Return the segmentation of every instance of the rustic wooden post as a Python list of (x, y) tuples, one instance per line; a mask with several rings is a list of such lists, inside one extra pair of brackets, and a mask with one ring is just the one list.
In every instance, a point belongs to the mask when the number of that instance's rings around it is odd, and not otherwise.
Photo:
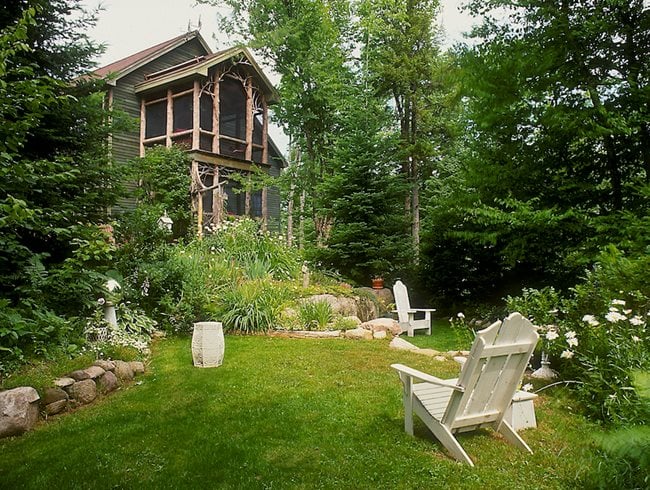
[(212, 143), (212, 152), (219, 155), (220, 149), (220, 142), (219, 138), (220, 134), (220, 130), (219, 126), (220, 122), (220, 78), (217, 73), (214, 75), (213, 94), (213, 112), (212, 116), (213, 126), (213, 131), (214, 135)]
[[(253, 89), (251, 76), (245, 79), (246, 99), (246, 134), (246, 141), (245, 158), (249, 163), (252, 159), (252, 147), (253, 125)], [(249, 173), (247, 180), (247, 186), (245, 194), (245, 215), (250, 216), (251, 200), (250, 182), (251, 178)]]
[(140, 157), (144, 157), (145, 151), (144, 140), (146, 136), (146, 110), (145, 101), (143, 97), (140, 102), (140, 122), (141, 120), (140, 129), (140, 146), (139, 151)]
[(192, 150), (198, 150), (200, 147), (200, 82), (197, 80), (195, 80), (193, 86), (193, 118), (192, 141)]
[(167, 113), (166, 136), (166, 147), (171, 147), (172, 143), (171, 135), (173, 134), (173, 103), (172, 90), (168, 88), (167, 93)]
[[(262, 95), (262, 164), (268, 164), (268, 107), (266, 102), (266, 98)], [(268, 190), (266, 186), (262, 190), (262, 227), (263, 231), (266, 231), (268, 224)]]
[(213, 179), (212, 202), (212, 223), (215, 225), (220, 225), (223, 219), (224, 204), (223, 202), (222, 187), (220, 184), (220, 176), (219, 167), (215, 165), (214, 170)]

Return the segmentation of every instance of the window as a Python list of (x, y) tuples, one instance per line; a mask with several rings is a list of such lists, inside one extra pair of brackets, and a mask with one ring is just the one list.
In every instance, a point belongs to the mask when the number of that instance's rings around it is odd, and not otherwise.
[(200, 127), (202, 130), (211, 131), (213, 130), (213, 101), (212, 97), (208, 94), (203, 94), (200, 99)]
[(192, 93), (173, 98), (173, 132), (178, 132), (193, 129), (193, 96)]
[(167, 104), (165, 100), (157, 102), (145, 106), (145, 115), (146, 119), (145, 134), (146, 139), (162, 136), (166, 134), (167, 116)]
[(245, 141), (246, 135), (246, 95), (242, 83), (226, 76), (220, 83), (220, 125), (219, 130), (221, 135), (227, 136)]

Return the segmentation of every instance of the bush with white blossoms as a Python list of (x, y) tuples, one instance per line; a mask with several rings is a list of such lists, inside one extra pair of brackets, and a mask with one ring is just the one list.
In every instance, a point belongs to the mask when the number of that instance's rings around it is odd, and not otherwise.
[[(617, 297), (604, 301), (592, 302), (585, 293), (593, 294), (593, 288), (584, 291), (575, 289), (572, 297), (563, 298), (552, 288), (538, 289), (525, 289), (520, 297), (507, 297), (509, 311), (519, 311), (539, 327), (540, 341), (537, 348), (550, 355), (552, 367), (564, 379), (577, 381), (579, 397), (588, 414), (595, 418), (614, 423), (623, 423), (643, 420), (645, 410), (639, 403), (631, 381), (631, 373), (637, 370), (650, 371), (650, 332), (648, 328), (650, 299), (639, 291), (619, 292)], [(592, 305), (593, 311), (583, 311), (586, 305)], [(605, 293), (601, 291), (600, 299)]]

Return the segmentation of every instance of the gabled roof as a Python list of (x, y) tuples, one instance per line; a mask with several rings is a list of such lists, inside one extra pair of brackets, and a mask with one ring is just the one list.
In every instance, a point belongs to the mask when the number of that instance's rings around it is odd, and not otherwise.
[(122, 59), (100, 68), (94, 71), (91, 76), (100, 78), (104, 78), (111, 75), (109, 83), (113, 84), (119, 79), (160, 56), (167, 53), (191, 40), (196, 38), (205, 50), (206, 56), (213, 52), (198, 31), (192, 31), (153, 46)]
[(249, 66), (251, 71), (260, 82), (260, 88), (265, 94), (269, 103), (275, 103), (279, 101), (279, 94), (255, 60), (249, 50), (244, 47), (234, 47), (189, 60), (180, 64), (145, 76), (145, 80), (135, 86), (135, 93), (142, 93), (176, 82), (199, 75), (207, 77), (210, 68), (234, 58), (243, 59), (245, 64)]

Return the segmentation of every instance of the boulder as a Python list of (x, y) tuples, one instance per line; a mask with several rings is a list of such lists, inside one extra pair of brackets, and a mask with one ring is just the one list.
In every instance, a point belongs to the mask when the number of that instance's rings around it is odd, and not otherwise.
[(373, 338), (376, 339), (385, 339), (387, 338), (387, 334), (386, 331), (377, 331), (373, 332)]
[(365, 322), (374, 319), (378, 317), (380, 313), (380, 309), (377, 303), (370, 298), (365, 296), (357, 296), (355, 298), (357, 305), (357, 315), (361, 320)]
[(84, 370), (89, 377), (89, 379), (93, 379), (93, 380), (100, 377), (101, 376), (106, 372), (103, 368), (99, 366), (94, 365)]
[(360, 340), (372, 340), (373, 336), (372, 332), (363, 328), (358, 328), (354, 329), (348, 330), (344, 332), (344, 337), (346, 338)]
[(114, 371), (115, 369), (115, 364), (113, 361), (105, 360), (98, 360), (94, 362), (94, 366), (98, 366), (105, 370), (106, 371)]
[(389, 332), (394, 336), (398, 336), (402, 331), (400, 326), (398, 322), (390, 318), (376, 318), (378, 319), (371, 320), (361, 324), (361, 327), (370, 330), (374, 332), (378, 331), (382, 331)]
[(306, 298), (302, 301), (313, 303), (322, 302), (327, 302), (331, 307), (334, 314), (344, 316), (357, 315), (357, 305), (354, 298), (346, 297), (337, 297), (331, 294), (320, 294), (322, 295), (317, 295)]
[(61, 388), (67, 388), (75, 383), (75, 380), (69, 377), (64, 377), (54, 380), (54, 385)]
[(60, 400), (45, 405), (44, 411), (47, 416), (55, 415), (62, 412), (66, 409), (68, 404), (68, 399)]
[(119, 381), (116, 375), (111, 371), (106, 371), (102, 376), (97, 379), (96, 383), (99, 391), (103, 393), (107, 393), (115, 390), (119, 385)]
[(126, 380), (128, 381), (134, 379), (134, 374), (132, 369), (129, 363), (119, 360), (115, 361), (115, 370), (114, 372), (118, 379), (122, 380)]
[(0, 392), (0, 438), (19, 435), (29, 430), (35, 425), (38, 420), (39, 412), (39, 396), (37, 391), (31, 387), (19, 387), (12, 389)]
[(52, 387), (46, 389), (42, 400), (42, 404), (46, 405), (64, 400), (68, 401), (68, 394), (62, 389), (58, 387)]
[(135, 375), (139, 374), (143, 374), (145, 372), (145, 368), (143, 363), (139, 361), (130, 361), (129, 364), (131, 368)]
[(94, 381), (90, 379), (83, 379), (85, 380), (78, 381), (71, 386), (68, 391), (71, 398), (75, 400), (79, 404), (86, 404), (90, 403), (96, 399), (97, 395), (97, 390), (96, 385)]
[(90, 378), (89, 374), (83, 370), (77, 370), (70, 373), (69, 373), (68, 377), (72, 378), (75, 381), (80, 381), (85, 380)]
[[(424, 348), (419, 348), (413, 351), (417, 353), (418, 354), (436, 358), (441, 356), (441, 352), (438, 351), (434, 349)], [(443, 357), (443, 360), (447, 359)]]
[(401, 350), (410, 350), (410, 351), (419, 349), (418, 347), (403, 339), (398, 337), (394, 337), (389, 346), (391, 348)]

